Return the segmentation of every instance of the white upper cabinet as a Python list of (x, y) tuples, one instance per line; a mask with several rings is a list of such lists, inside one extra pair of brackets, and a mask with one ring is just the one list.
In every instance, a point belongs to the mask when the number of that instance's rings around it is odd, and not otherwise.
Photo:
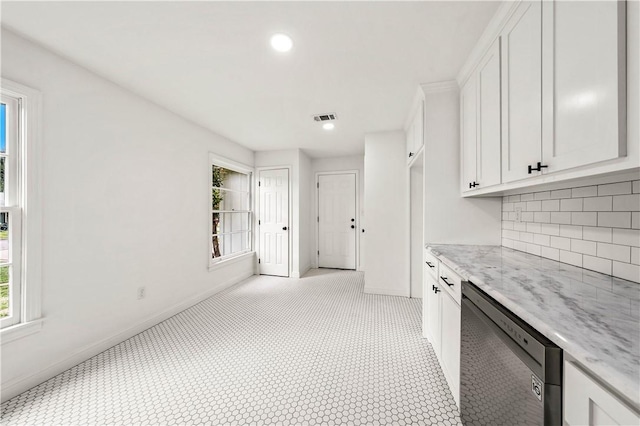
[(543, 57), (543, 163), (548, 166), (548, 173), (615, 158), (626, 155), (626, 85), (626, 48), (625, 44), (626, 32), (625, 17), (626, 1), (598, 1), (588, 2), (555, 1), (542, 3)]
[(477, 80), (474, 73), (467, 81), (460, 92), (461, 137), (461, 183), (463, 192), (471, 191), (476, 185), (473, 184), (477, 181), (476, 171), (477, 165), (476, 148), (477, 150)]
[(407, 162), (411, 163), (424, 144), (424, 138), (423, 134), (424, 128), (424, 103), (421, 99), (417, 104), (412, 113), (408, 122), (408, 124), (405, 130), (406, 136), (406, 142)]
[(541, 1), (525, 1), (520, 4), (506, 24), (501, 34), (502, 49), (502, 182), (510, 182), (529, 177), (528, 165), (536, 166), (541, 159), (542, 103), (542, 66)]
[(466, 82), (460, 93), (462, 170), (461, 183), (463, 193), (494, 185), (500, 184), (501, 180), (500, 151), (501, 153), (500, 104), (500, 87), (501, 83), (500, 54), (500, 40), (498, 39), (487, 52), (477, 67)]
[(501, 184), (501, 168), (500, 164), (501, 150), (501, 101), (500, 97), (501, 81), (500, 54), (500, 39), (497, 39), (480, 63), (477, 73), (478, 87), (478, 120), (476, 158), (476, 182), (480, 188)]

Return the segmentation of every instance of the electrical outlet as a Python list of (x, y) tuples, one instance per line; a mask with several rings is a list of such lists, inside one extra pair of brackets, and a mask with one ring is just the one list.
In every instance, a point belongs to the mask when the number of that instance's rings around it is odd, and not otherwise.
[(137, 299), (139, 300), (145, 298), (146, 294), (146, 287), (139, 287), (137, 290)]
[(515, 222), (519, 223), (522, 222), (522, 207), (515, 207)]

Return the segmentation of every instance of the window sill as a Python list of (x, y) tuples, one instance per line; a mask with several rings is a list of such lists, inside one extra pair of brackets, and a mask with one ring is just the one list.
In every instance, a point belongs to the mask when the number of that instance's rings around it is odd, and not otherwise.
[(255, 251), (251, 251), (249, 252), (243, 253), (236, 256), (232, 257), (213, 263), (209, 263), (209, 271), (212, 271), (218, 269), (223, 266), (229, 265), (255, 256)]
[(42, 328), (43, 320), (42, 318), (22, 323), (9, 327), (5, 328), (0, 331), (0, 339), (2, 345), (22, 338), (29, 335), (39, 332)]

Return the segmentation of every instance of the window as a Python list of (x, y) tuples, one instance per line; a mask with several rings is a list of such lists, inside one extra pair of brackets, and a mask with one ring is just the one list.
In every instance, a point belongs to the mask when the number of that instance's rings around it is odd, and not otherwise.
[(237, 256), (252, 251), (252, 234), (251, 229), (252, 217), (251, 180), (252, 174), (250, 170), (238, 165), (234, 165), (227, 160), (211, 157), (211, 227), (210, 264), (215, 264), (222, 260)]
[(42, 214), (40, 170), (39, 127), (40, 93), (32, 89), (5, 79), (1, 80), (0, 101), (0, 325), (3, 345), (11, 341), (39, 330), (41, 326), (41, 258)]

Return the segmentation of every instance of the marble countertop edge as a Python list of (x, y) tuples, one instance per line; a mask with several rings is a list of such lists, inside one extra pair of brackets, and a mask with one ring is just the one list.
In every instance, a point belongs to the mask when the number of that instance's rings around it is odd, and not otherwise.
[[(631, 379), (610, 366), (603, 363), (586, 348), (578, 343), (567, 340), (550, 325), (534, 314), (524, 309), (515, 301), (505, 296), (481, 278), (461, 267), (455, 262), (430, 245), (426, 245), (428, 250), (463, 280), (471, 282), (489, 295), (539, 332), (561, 348), (577, 361), (624, 397), (636, 410), (640, 410), (640, 386), (638, 382), (634, 383)], [(496, 249), (504, 249), (500, 246), (495, 246)], [(434, 244), (437, 246), (442, 244)]]

